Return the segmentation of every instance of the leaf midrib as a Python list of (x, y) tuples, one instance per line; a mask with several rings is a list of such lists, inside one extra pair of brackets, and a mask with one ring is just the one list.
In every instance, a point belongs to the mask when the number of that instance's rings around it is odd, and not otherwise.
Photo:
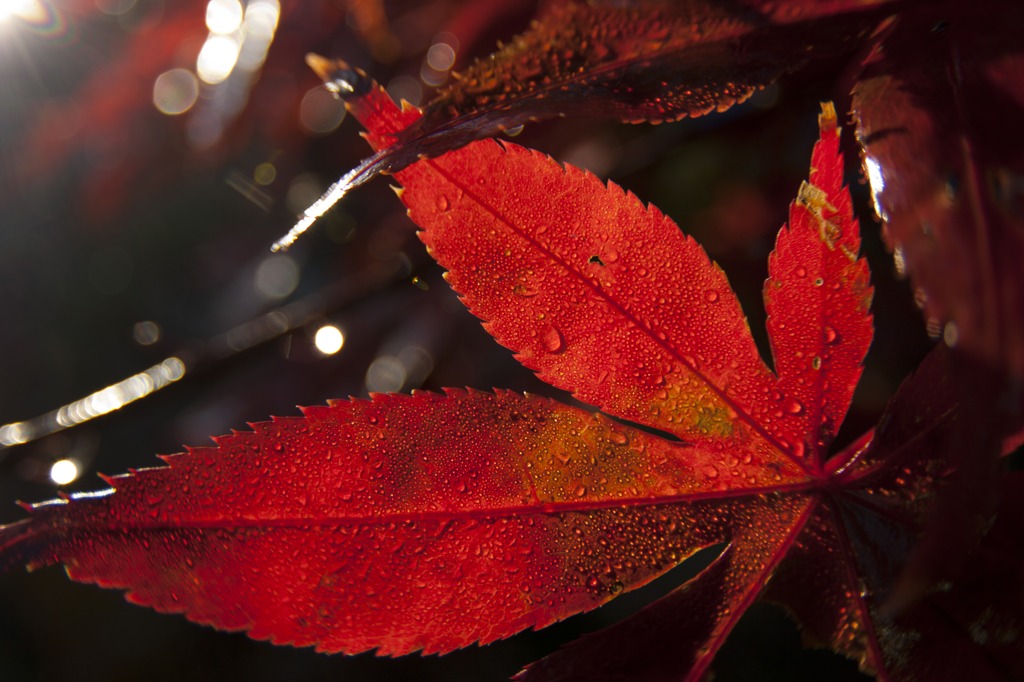
[[(538, 515), (552, 516), (573, 513), (582, 513), (612, 509), (627, 509), (741, 499), (762, 497), (767, 495), (804, 494), (819, 490), (821, 484), (813, 479), (788, 484), (749, 488), (654, 497), (650, 496), (589, 501), (556, 502), (531, 505), (516, 505), (486, 509), (473, 509), (421, 512), (396, 512), (388, 514), (359, 516), (320, 516), (316, 517), (284, 516), (276, 518), (239, 518), (164, 520), (145, 520), (117, 521), (89, 519), (84, 522), (63, 524), (58, 528), (62, 532), (75, 527), (116, 531), (127, 529), (158, 530), (176, 530), (192, 528), (298, 528), (353, 526), (417, 522), (496, 521), (501, 519)], [(70, 503), (76, 502), (72, 496)]]
[[(677, 362), (687, 369), (731, 409), (767, 443), (794, 463), (804, 472), (810, 474), (808, 463), (796, 457), (763, 427), (760, 423), (708, 377), (687, 361), (681, 353), (667, 343), (659, 338), (650, 327), (623, 305), (581, 272), (570, 265), (567, 261), (520, 228), (489, 204), (468, 185), (460, 182), (434, 160), (425, 160), (427, 164), (450, 183), (510, 230), (560, 266), (585, 286), (598, 298), (604, 301), (642, 332)], [(508, 154), (508, 147), (499, 142), (503, 154)], [(603, 191), (609, 191), (607, 185), (599, 181)], [(537, 152), (548, 162), (555, 163), (552, 159)], [(658, 425), (651, 425), (657, 428), (664, 428)]]

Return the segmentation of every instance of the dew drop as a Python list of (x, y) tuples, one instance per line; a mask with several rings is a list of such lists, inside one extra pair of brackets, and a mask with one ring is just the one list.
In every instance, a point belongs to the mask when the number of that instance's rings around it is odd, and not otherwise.
[(811, 366), (815, 370), (820, 370), (822, 363), (821, 357), (815, 356), (812, 360)]
[(547, 351), (554, 354), (560, 353), (565, 350), (565, 340), (561, 332), (553, 326), (549, 326), (541, 335), (541, 342)]
[(438, 196), (437, 203), (437, 208), (439, 212), (447, 212), (451, 207), (450, 201), (446, 195), (442, 194)]
[(833, 344), (837, 342), (839, 337), (836, 331), (831, 327), (824, 327), (824, 339), (826, 344)]
[(786, 404), (786, 410), (789, 414), (796, 415), (802, 414), (804, 411), (804, 406), (800, 402), (795, 400), (792, 400)]
[(719, 475), (718, 469), (713, 466), (709, 466), (705, 468), (705, 473), (708, 478), (717, 478)]
[(710, 303), (714, 303), (718, 300), (719, 296), (718, 292), (713, 290), (709, 290), (705, 292), (705, 300)]
[(574, 492), (575, 496), (580, 498), (586, 495), (587, 490), (585, 486), (580, 485), (576, 488)]
[(803, 267), (802, 266), (797, 268), (795, 272), (798, 277), (805, 277), (807, 274), (807, 270)]
[(609, 438), (612, 442), (618, 445), (622, 445), (628, 443), (628, 437), (624, 434), (618, 431), (614, 431), (610, 433)]

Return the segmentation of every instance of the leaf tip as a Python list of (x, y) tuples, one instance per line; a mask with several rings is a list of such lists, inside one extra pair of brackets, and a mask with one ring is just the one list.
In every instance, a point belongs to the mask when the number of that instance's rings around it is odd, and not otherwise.
[(373, 86), (372, 80), (362, 71), (353, 67), (341, 59), (330, 59), (314, 53), (308, 53), (305, 57), (306, 63), (324, 83), (326, 88), (337, 96), (344, 98), (350, 95), (362, 95), (369, 91)]
[(314, 72), (319, 77), (323, 80), (327, 80), (333, 65), (332, 61), (316, 53), (310, 52), (305, 55), (305, 62)]
[(822, 111), (818, 118), (819, 128), (823, 137), (825, 133), (834, 131), (838, 136), (838, 126), (836, 109), (833, 102), (829, 101), (824, 101), (820, 103)]

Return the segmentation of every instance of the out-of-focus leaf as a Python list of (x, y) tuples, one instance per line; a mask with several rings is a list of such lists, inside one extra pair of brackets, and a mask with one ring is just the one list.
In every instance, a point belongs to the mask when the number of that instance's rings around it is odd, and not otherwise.
[(859, 0), (782, 3), (643, 0), (635, 3), (566, 1), (550, 2), (528, 31), (456, 76), (425, 109), (423, 118), (399, 135), (399, 140), (431, 155), (530, 120), (573, 115), (610, 117), (629, 122), (662, 122), (727, 109), (785, 73), (801, 67), (811, 59), (827, 58), (856, 50), (887, 9), (888, 2)]
[(1024, 378), (1024, 196), (1024, 141), (1016, 132), (1024, 115), (1024, 55), (1019, 37), (1024, 29), (1024, 8), (1015, 2), (925, 3), (903, 15), (873, 52), (854, 91), (853, 107), (866, 170), (890, 246), (896, 250), (898, 266), (910, 274), (935, 333), (945, 332), (946, 340), (1019, 378)]
[[(803, 624), (807, 641), (851, 653), (864, 646), (886, 664), (881, 679), (927, 679), (934, 676), (956, 678), (1002, 679), (1007, 670), (1024, 670), (1024, 658), (1006, 643), (979, 635), (995, 627), (1024, 626), (1024, 611), (1018, 598), (998, 604), (997, 587), (979, 600), (973, 596), (978, 578), (973, 567), (979, 556), (978, 542), (989, 535), (992, 522), (1006, 512), (1012, 527), (1020, 510), (1005, 510), (1020, 502), (1001, 501), (1001, 469), (986, 449), (999, 437), (995, 434), (976, 434), (973, 441), (965, 436), (975, 432), (976, 414), (961, 392), (960, 365), (948, 350), (940, 345), (902, 386), (890, 403), (875, 432), (829, 464), (841, 486), (857, 478), (861, 482), (838, 499), (831, 520), (821, 520), (820, 532), (800, 538), (800, 548), (778, 573), (766, 593), (766, 598), (784, 604)], [(921, 617), (928, 612), (936, 594), (949, 594), (954, 602), (991, 603), (992, 613), (956, 611), (932, 619), (946, 621), (940, 625)], [(837, 537), (856, 555), (855, 571), (809, 569), (834, 550), (829, 535)], [(821, 609), (821, 600), (839, 604), (855, 595), (872, 620), (851, 628), (844, 611)], [(1013, 552), (1002, 554), (998, 561), (1016, 563)], [(965, 456), (962, 449), (975, 447)]]
[(1024, 506), (1020, 503), (1024, 490), (1024, 473), (1016, 472), (1009, 475), (997, 494), (1000, 503), (994, 514), (994, 523), (977, 545), (960, 565), (961, 569), (953, 580), (928, 594), (911, 608), (895, 617), (886, 626), (886, 635), (906, 643), (902, 657), (893, 663), (894, 679), (977, 679), (1010, 680), (1024, 677), (1024, 657), (1021, 653), (1020, 633), (1024, 625), (1024, 553), (1020, 539), (1024, 533)]
[[(562, 116), (606, 117), (629, 122), (663, 122), (725, 110), (786, 73), (798, 69), (812, 59), (821, 60), (855, 52), (896, 3), (891, 0), (832, 0), (821, 2), (766, 3), (760, 0), (722, 3), (705, 0), (645, 0), (637, 3), (565, 1), (549, 2), (528, 31), (465, 70), (424, 109), (424, 116), (396, 134), (396, 141), (346, 174), (324, 199), (304, 215), (294, 233), (279, 244), (284, 246), (348, 191), (382, 172), (397, 172), (422, 156), (432, 157), (526, 122)], [(332, 89), (344, 82), (344, 68), (339, 75), (329, 60), (315, 59), (310, 64)]]

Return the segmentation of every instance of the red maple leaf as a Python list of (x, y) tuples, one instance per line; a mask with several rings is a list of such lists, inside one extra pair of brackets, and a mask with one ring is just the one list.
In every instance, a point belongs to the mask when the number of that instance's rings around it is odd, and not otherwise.
[[(945, 393), (945, 355), (939, 352), (900, 390), (880, 428), (829, 458), (829, 446), (845, 415), (871, 338), (871, 288), (842, 171), (836, 113), (825, 105), (809, 174), (771, 256), (765, 292), (774, 370), (757, 353), (742, 311), (721, 270), (664, 215), (616, 187), (529, 149), (485, 140), (398, 172), (402, 196), (430, 252), (449, 272), (449, 281), (494, 337), (545, 379), (616, 419), (528, 394), (450, 390), (443, 394), (381, 395), (305, 409), (303, 417), (274, 419), (165, 460), (170, 465), (107, 479), (114, 490), (29, 506), (30, 517), (0, 529), (0, 567), (64, 563), (71, 578), (126, 590), (131, 601), (258, 638), (334, 652), (434, 653), (494, 640), (592, 609), (657, 577), (703, 548), (724, 546), (707, 570), (635, 616), (524, 669), (522, 680), (699, 679), (745, 610), (763, 594), (788, 606), (810, 636), (855, 659), (882, 679), (922, 679), (968, 670), (975, 678), (1022, 675), (1020, 590), (1009, 589), (1021, 575), (1019, 496), (1010, 494), (967, 567), (935, 593), (895, 608), (889, 592), (943, 476), (950, 475), (940, 444), (959, 423), (956, 402)], [(338, 64), (351, 107), (379, 149), (418, 118), (417, 109), (399, 110), (380, 89)], [(1022, 485), (1019, 473), (1006, 482), (1011, 493)]]
[(383, 171), (398, 171), (424, 155), (434, 156), (527, 122), (562, 116), (608, 118), (632, 123), (669, 121), (725, 110), (783, 76), (813, 64), (856, 79), (851, 111), (885, 237), (896, 253), (897, 269), (912, 279), (931, 334), (959, 346), (1017, 384), (1024, 375), (1024, 288), (1017, 265), (1024, 257), (1024, 222), (1019, 179), (1024, 169), (1024, 150), (1016, 137), (1005, 135), (1023, 115), (1024, 83), (1019, 36), (1024, 24), (1024, 9), (1002, 0), (910, 2), (889, 0), (792, 0), (782, 3), (747, 0), (725, 3), (702, 0), (641, 0), (625, 3), (560, 0), (543, 4), (530, 28), (461, 72), (424, 108), (424, 115), (396, 134), (396, 140), (345, 175), (331, 200)]

